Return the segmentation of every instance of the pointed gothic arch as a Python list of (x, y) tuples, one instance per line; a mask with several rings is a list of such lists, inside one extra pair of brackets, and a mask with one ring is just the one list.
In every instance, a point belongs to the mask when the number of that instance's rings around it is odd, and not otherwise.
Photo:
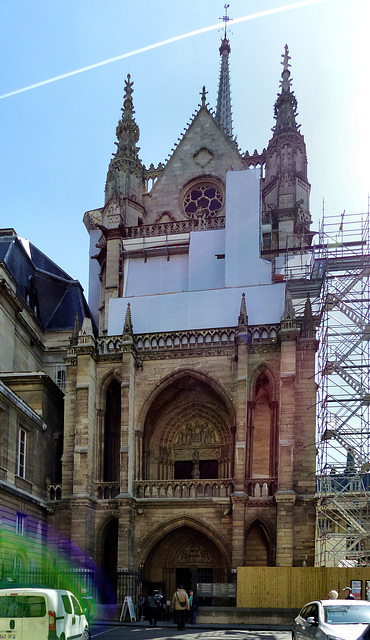
[(258, 519), (253, 521), (246, 532), (245, 543), (245, 566), (267, 566), (271, 565), (271, 547), (268, 532), (262, 521)]
[(219, 530), (211, 524), (188, 514), (183, 514), (176, 517), (170, 517), (151, 529), (142, 539), (139, 546), (136, 561), (137, 566), (143, 564), (150, 551), (163, 537), (177, 529), (186, 526), (195, 530), (207, 537), (213, 540), (225, 562), (225, 566), (231, 565), (231, 551), (230, 546), (227, 540)]
[(138, 479), (155, 480), (191, 479), (195, 478), (206, 479), (233, 478), (233, 464), (234, 410), (224, 390), (210, 377), (191, 370), (182, 370), (167, 377), (147, 400), (142, 411), (143, 421), (143, 429), (136, 435), (142, 439), (137, 449), (142, 451), (137, 474)]
[[(276, 399), (277, 395), (277, 383), (275, 377), (269, 367), (262, 362), (252, 374), (250, 380), (250, 398), (247, 410), (247, 444), (246, 467), (246, 477), (253, 479), (276, 479), (278, 470), (278, 403)], [(269, 481), (266, 486), (272, 486)]]
[(142, 541), (139, 554), (138, 562), (143, 568), (143, 581), (147, 584), (162, 584), (166, 594), (172, 594), (180, 581), (187, 589), (194, 588), (197, 582), (224, 582), (228, 579), (231, 563), (231, 553), (228, 545), (216, 529), (197, 518), (186, 516), (180, 516), (163, 522)]
[(102, 482), (114, 482), (118, 486), (120, 479), (120, 449), (121, 427), (121, 377), (119, 371), (113, 369), (104, 378), (101, 383), (97, 400), (97, 440), (99, 445), (96, 449), (96, 459), (97, 477)]

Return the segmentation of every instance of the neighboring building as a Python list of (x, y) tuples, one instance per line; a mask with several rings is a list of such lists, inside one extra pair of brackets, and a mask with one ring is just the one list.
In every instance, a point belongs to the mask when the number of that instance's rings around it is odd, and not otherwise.
[(0, 568), (2, 580), (17, 577), (20, 571), (35, 567), (44, 551), (47, 534), (47, 517), (49, 512), (47, 486), (62, 481), (61, 459), (63, 448), (63, 399), (66, 369), (64, 360), (73, 330), (77, 331), (77, 316), (80, 323), (90, 315), (80, 284), (69, 276), (29, 242), (18, 237), (13, 229), (2, 229), (0, 233), (0, 510), (1, 525)]
[(276, 123), (266, 151), (242, 154), (233, 138), (228, 63), (230, 48), (226, 33), (220, 48), (221, 70), (216, 114), (207, 105), (205, 88), (197, 111), (167, 163), (145, 169), (138, 155), (139, 128), (133, 116), (133, 83), (127, 78), (121, 119), (117, 127), (117, 150), (109, 165), (103, 207), (84, 214), (91, 241), (90, 307), (99, 328), (98, 338), (87, 323), (68, 351), (65, 405), (62, 499), (55, 501), (51, 523), (63, 539), (70, 538), (80, 559), (91, 557), (109, 578), (114, 592), (118, 576), (141, 574), (145, 587), (156, 586), (169, 595), (180, 580), (184, 585), (232, 582), (238, 565), (293, 566), (314, 564), (315, 512), (315, 329), (309, 294), (317, 295), (317, 281), (310, 271), (311, 241), (306, 146), (296, 121), (296, 100), (291, 88), (288, 48), (284, 53), (281, 89), (275, 105)]

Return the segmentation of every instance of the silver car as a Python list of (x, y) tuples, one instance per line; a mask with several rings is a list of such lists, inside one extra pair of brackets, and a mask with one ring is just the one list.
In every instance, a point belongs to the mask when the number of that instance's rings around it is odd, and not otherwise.
[(295, 619), (292, 628), (292, 640), (356, 640), (360, 638), (368, 639), (368, 625), (370, 625), (370, 602), (358, 600), (318, 600), (306, 604)]

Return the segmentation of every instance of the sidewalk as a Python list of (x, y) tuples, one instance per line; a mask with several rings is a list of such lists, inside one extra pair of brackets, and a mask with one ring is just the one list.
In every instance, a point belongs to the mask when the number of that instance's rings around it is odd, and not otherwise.
[[(291, 625), (251, 624), (232, 624), (210, 623), (197, 623), (195, 624), (186, 623), (186, 629), (201, 630), (258, 630), (281, 631), (291, 631)], [(159, 629), (164, 628), (169, 628), (176, 629), (177, 625), (172, 621), (158, 621), (156, 627), (150, 627), (148, 620), (142, 620), (135, 622), (121, 622), (118, 620), (101, 620), (103, 621), (96, 620), (92, 626), (96, 625), (105, 626), (110, 626), (140, 628), (155, 628)]]

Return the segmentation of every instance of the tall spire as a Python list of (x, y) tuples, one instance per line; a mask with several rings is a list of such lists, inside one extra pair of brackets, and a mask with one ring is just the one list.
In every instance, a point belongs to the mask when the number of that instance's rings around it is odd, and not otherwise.
[(287, 133), (298, 133), (299, 127), (296, 122), (297, 110), (297, 101), (293, 91), (291, 91), (290, 65), (289, 61), (290, 59), (288, 45), (285, 45), (285, 49), (284, 54), (282, 54), (283, 61), (281, 64), (283, 65), (282, 78), (280, 84), (281, 88), (281, 92), (278, 96), (274, 108), (274, 116), (276, 120), (276, 124), (273, 130), (273, 137)]
[(134, 112), (132, 95), (133, 93), (133, 84), (129, 73), (125, 81), (124, 96), (122, 111), (122, 117), (117, 126), (116, 131), (118, 142), (116, 142), (117, 150), (110, 164), (108, 172), (106, 188), (106, 201), (107, 203), (113, 195), (133, 196), (136, 200), (140, 197), (142, 184), (142, 165), (138, 155), (139, 148), (135, 145), (139, 141), (140, 130), (134, 118)]
[(224, 4), (225, 14), (222, 19), (224, 23), (224, 36), (219, 49), (221, 58), (221, 65), (216, 112), (216, 120), (224, 132), (228, 136), (232, 137), (232, 123), (231, 100), (229, 64), (229, 55), (231, 50), (229, 41), (227, 37), (227, 24), (230, 19), (228, 15), (229, 4)]

